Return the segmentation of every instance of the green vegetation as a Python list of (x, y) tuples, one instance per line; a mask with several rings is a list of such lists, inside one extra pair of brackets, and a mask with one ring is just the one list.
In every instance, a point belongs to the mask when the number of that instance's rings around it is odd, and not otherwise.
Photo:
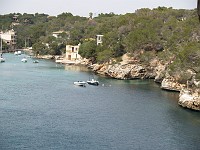
[(179, 76), (179, 80), (184, 83), (186, 83), (187, 80), (191, 79), (191, 77), (187, 72), (188, 68), (197, 74), (196, 78), (200, 79), (199, 77), (200, 71), (200, 43), (196, 42), (189, 42), (187, 43), (186, 43), (179, 48), (179, 52), (176, 56), (176, 60), (175, 58), (174, 61), (170, 66), (170, 74), (175, 76)]
[[(0, 25), (3, 29), (3, 30), (11, 28), (12, 22), (19, 23), (19, 25), (12, 26), (16, 32), (17, 30), (17, 47), (20, 48), (24, 47), (24, 41), (28, 39), (27, 46), (32, 46), (34, 49), (34, 53), (42, 55), (47, 54), (57, 55), (65, 53), (65, 44), (71, 44), (73, 45), (81, 43), (80, 51), (80, 55), (86, 58), (90, 58), (95, 62), (100, 62), (98, 63), (106, 62), (113, 58), (119, 59), (124, 53), (129, 53), (143, 62), (148, 63), (151, 59), (155, 57), (164, 61), (174, 61), (170, 66), (170, 73), (173, 75), (177, 73), (184, 72), (189, 69), (194, 70), (199, 77), (200, 67), (200, 32), (199, 27), (200, 27), (196, 10), (192, 10), (176, 9), (163, 7), (159, 7), (152, 10), (147, 8), (138, 10), (134, 13), (128, 13), (124, 15), (117, 15), (113, 13), (105, 14), (100, 14), (96, 17), (93, 17), (93, 13), (88, 14), (89, 18), (77, 16), (74, 16), (70, 13), (63, 13), (57, 16), (49, 16), (45, 14), (16, 14), (0, 15)], [(97, 33), (103, 35), (103, 44), (97, 46), (95, 41)], [(52, 37), (52, 33), (56, 31), (65, 31), (57, 38)], [(18, 15), (17, 20), (13, 20), (13, 15)]]
[(87, 58), (87, 59), (92, 57), (96, 57), (96, 50), (97, 48), (96, 43), (93, 39), (92, 41), (83, 42), (83, 44), (81, 44), (80, 48), (79, 53), (82, 57)]

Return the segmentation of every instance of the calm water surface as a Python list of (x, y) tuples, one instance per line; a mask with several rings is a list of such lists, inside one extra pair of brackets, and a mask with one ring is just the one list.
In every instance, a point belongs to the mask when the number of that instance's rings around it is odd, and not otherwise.
[(6, 62), (0, 64), (0, 150), (98, 150), (196, 150), (200, 149), (200, 113), (182, 108), (177, 105), (177, 101), (178, 93), (174, 93), (161, 90), (158, 85), (151, 81), (147, 80), (140, 81), (136, 80), (127, 81), (110, 79), (94, 76), (100, 82), (100, 86), (93, 86), (87, 85), (86, 88), (74, 86), (73, 82), (79, 80), (88, 80), (92, 73), (83, 68), (77, 67), (60, 65), (50, 61), (42, 60), (37, 64), (32, 63), (34, 59), (28, 58), (28, 63), (21, 63), (22, 56), (16, 56), (13, 54), (4, 54)]

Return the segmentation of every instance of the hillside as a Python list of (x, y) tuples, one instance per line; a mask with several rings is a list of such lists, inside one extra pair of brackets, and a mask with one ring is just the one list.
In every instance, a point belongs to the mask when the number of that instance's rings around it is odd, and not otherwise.
[[(164, 81), (163, 86), (164, 88), (168, 82), (176, 83), (181, 87), (166, 87), (169, 89), (174, 89), (179, 91), (187, 86), (189, 88), (193, 91), (200, 93), (199, 84), (195, 84), (200, 81), (200, 26), (196, 9), (192, 10), (176, 9), (163, 7), (159, 7), (153, 10), (146, 8), (137, 10), (136, 12), (123, 15), (117, 15), (112, 13), (106, 14), (100, 14), (94, 18), (92, 13), (89, 14), (89, 18), (74, 16), (70, 13), (63, 13), (57, 16), (50, 16), (46, 14), (16, 14), (0, 15), (0, 24), (3, 28), (5, 30), (13, 27), (16, 32), (17, 30), (17, 47), (20, 48), (24, 46), (24, 40), (28, 38), (28, 46), (33, 46), (35, 54), (46, 55), (44, 54), (61, 55), (65, 53), (65, 44), (76, 44), (81, 43), (80, 51), (79, 52), (81, 56), (90, 60), (90, 66), (97, 72), (116, 78), (123, 79), (146, 78), (152, 78), (161, 83)], [(103, 35), (103, 44), (97, 46), (95, 40), (97, 35)], [(63, 34), (60, 34), (60, 38), (56, 38), (51, 35), (56, 31), (64, 31)], [(121, 62), (125, 53), (127, 57), (126, 63), (121, 63)], [(119, 72), (123, 72), (123, 69), (126, 70), (124, 75), (119, 75)], [(48, 42), (48, 48), (46, 45)], [(105, 70), (101, 70), (103, 67)], [(12, 17), (17, 16), (17, 18)]]

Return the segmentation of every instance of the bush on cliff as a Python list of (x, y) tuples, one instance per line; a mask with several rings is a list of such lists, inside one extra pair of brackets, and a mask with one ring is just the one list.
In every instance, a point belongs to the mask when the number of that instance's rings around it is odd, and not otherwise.
[[(186, 72), (187, 70), (191, 70), (198, 75), (195, 77), (198, 79), (200, 79), (198, 74), (200, 73), (200, 43), (194, 42), (190, 42), (188, 43), (187, 43), (180, 48), (179, 52), (176, 56), (176, 58), (172, 64), (170, 66), (170, 73), (173, 77), (174, 76), (178, 74), (180, 75), (181, 73), (182, 78), (185, 78), (186, 80)], [(187, 80), (189, 80), (188, 78)]]

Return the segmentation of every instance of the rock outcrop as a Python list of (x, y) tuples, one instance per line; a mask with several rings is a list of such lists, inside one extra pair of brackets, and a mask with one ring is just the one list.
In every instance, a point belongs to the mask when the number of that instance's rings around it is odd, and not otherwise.
[(116, 64), (114, 65), (109, 65), (107, 69), (106, 68), (105, 73), (108, 77), (109, 76), (113, 78), (120, 79), (136, 79), (141, 78), (141, 79), (145, 77), (145, 75), (147, 72), (143, 66), (138, 64), (139, 65), (126, 64), (122, 65), (120, 64)]
[(156, 82), (161, 82), (164, 76), (163, 75), (163, 70), (164, 72), (166, 68), (166, 64), (164, 64), (160, 61), (156, 59), (150, 61), (149, 64), (142, 64), (135, 60), (131, 61), (127, 61), (128, 57), (126, 55), (122, 58), (127, 58), (121, 62), (117, 64), (107, 64), (109, 63), (103, 64), (94, 64), (89, 67), (95, 72), (99, 74), (108, 76), (113, 78), (120, 79), (156, 79)]
[(196, 90), (194, 91), (190, 89), (191, 90), (185, 89), (183, 89), (180, 91), (178, 104), (182, 106), (183, 107), (195, 110), (199, 110), (200, 112), (200, 94), (199, 90)]
[(185, 84), (181, 84), (176, 81), (173, 77), (169, 76), (167, 77), (166, 77), (162, 80), (161, 84), (161, 88), (166, 90), (177, 91), (181, 91), (186, 85)]

